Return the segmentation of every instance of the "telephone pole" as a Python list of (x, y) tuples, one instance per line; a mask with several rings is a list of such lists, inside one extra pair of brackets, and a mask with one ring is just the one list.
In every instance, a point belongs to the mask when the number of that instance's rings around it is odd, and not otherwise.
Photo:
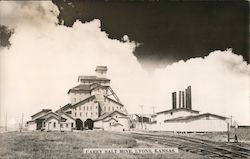
[(143, 130), (143, 107), (145, 106), (141, 105), (140, 108), (141, 106), (141, 116), (142, 128)]
[(7, 131), (7, 113), (6, 111), (5, 123), (5, 131)]

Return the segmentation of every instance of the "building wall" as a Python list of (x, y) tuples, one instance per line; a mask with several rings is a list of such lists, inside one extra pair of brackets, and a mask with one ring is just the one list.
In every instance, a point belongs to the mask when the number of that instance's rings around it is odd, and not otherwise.
[(94, 100), (92, 101), (91, 101), (87, 103), (80, 105), (76, 107), (74, 108), (76, 109), (72, 109), (72, 114), (71, 114), (73, 118), (77, 119), (78, 118), (82, 120), (83, 122), (87, 119), (89, 118), (93, 120), (97, 118), (98, 118), (98, 102), (97, 104)]
[(160, 123), (155, 124), (151, 124), (150, 130), (157, 131), (165, 131), (184, 132), (212, 132), (223, 131), (227, 131), (227, 121), (225, 120), (220, 119), (216, 118), (207, 119), (205, 118), (201, 118), (203, 119), (198, 119), (193, 121), (185, 122), (171, 122), (158, 124)]
[(157, 122), (160, 123), (164, 123), (164, 120), (175, 118), (179, 117), (183, 117), (191, 115), (197, 115), (198, 113), (189, 112), (184, 110), (182, 111), (173, 112), (172, 114), (170, 113), (165, 113), (157, 114), (156, 119)]
[[(75, 122), (70, 121), (62, 122), (60, 123), (57, 119), (53, 118), (49, 118), (51, 119), (48, 119), (45, 123), (44, 127), (46, 131), (70, 131), (73, 129), (72, 124), (73, 123)], [(61, 129), (60, 127), (61, 124)], [(74, 124), (73, 125), (74, 127)]]
[(74, 104), (79, 102), (91, 96), (91, 94), (87, 92), (85, 93), (74, 93), (70, 92), (69, 95), (69, 99), (71, 104)]
[(35, 131), (37, 127), (36, 122), (29, 122), (27, 125), (28, 130), (31, 131)]

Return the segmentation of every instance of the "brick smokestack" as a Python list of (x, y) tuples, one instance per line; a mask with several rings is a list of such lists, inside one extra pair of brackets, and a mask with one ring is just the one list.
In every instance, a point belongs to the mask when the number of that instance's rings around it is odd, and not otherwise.
[(188, 89), (185, 89), (185, 103), (186, 107), (184, 108), (188, 109)]
[(185, 108), (185, 100), (184, 91), (182, 91), (182, 108)]
[(178, 93), (174, 92), (172, 94), (172, 109), (176, 109), (177, 106), (176, 95)]
[(191, 92), (191, 86), (188, 86), (187, 91), (188, 98), (187, 101), (187, 109), (190, 109), (191, 111), (192, 107), (192, 103)]
[(178, 97), (179, 101), (178, 99), (179, 103), (179, 108), (181, 108), (181, 100), (182, 102), (181, 97), (181, 91), (179, 91), (179, 99)]

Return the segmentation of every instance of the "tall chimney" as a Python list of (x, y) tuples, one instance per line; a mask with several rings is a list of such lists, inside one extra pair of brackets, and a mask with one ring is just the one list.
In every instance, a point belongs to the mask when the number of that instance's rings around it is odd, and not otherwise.
[(173, 92), (172, 95), (172, 109), (176, 109), (177, 104), (176, 97), (176, 92)]
[(181, 108), (181, 100), (182, 102), (181, 97), (181, 91), (179, 91), (179, 108)]
[(185, 100), (184, 91), (182, 91), (182, 108), (185, 108)]
[(191, 86), (188, 86), (188, 105), (189, 109), (192, 109), (192, 104), (191, 91)]
[(189, 90), (185, 89), (185, 103), (186, 107), (184, 108), (189, 109), (188, 100), (188, 91)]

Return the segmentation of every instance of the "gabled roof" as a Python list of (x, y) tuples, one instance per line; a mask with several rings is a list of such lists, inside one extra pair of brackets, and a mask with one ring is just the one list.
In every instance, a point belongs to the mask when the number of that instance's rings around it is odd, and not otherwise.
[(124, 126), (122, 124), (117, 122), (117, 123), (112, 124), (112, 126), (119, 126), (117, 125)]
[(103, 121), (106, 122), (107, 122), (111, 120), (115, 120), (117, 122), (119, 121), (112, 117), (109, 118), (106, 118), (108, 119)]
[(95, 95), (93, 95), (83, 100), (78, 102), (79, 103), (75, 103), (75, 104), (71, 106), (71, 108), (78, 107), (76, 106), (82, 105), (89, 102), (89, 100), (92, 100), (96, 98)]
[(207, 113), (203, 113), (205, 114), (195, 115), (193, 115), (181, 117), (174, 118), (170, 119), (164, 120), (164, 122), (171, 122), (186, 121), (191, 121), (200, 119), (205, 117), (209, 117), (209, 116), (217, 118), (222, 120), (226, 120), (228, 118), (219, 115)]
[(198, 111), (184, 108), (178, 108), (176, 109), (172, 109), (159, 112), (155, 113), (158, 114), (160, 114), (165, 113), (163, 114), (168, 114), (172, 112), (185, 111), (198, 114), (200, 112)]
[(52, 111), (52, 109), (42, 109), (41, 111), (31, 116), (32, 117), (33, 117), (41, 113), (46, 113)]
[(91, 90), (91, 86), (89, 85), (84, 84), (80, 84), (76, 86), (70, 89), (69, 88), (68, 94), (71, 92), (89, 92), (89, 94)]
[(93, 121), (98, 121), (108, 118), (106, 117), (110, 117), (114, 114), (117, 113), (124, 116), (128, 116), (127, 115), (121, 112), (116, 110), (117, 111), (107, 112), (105, 113)]
[(57, 114), (61, 115), (59, 114), (63, 114), (68, 117), (72, 119), (73, 120), (75, 120), (75, 118), (74, 118), (68, 114), (64, 112), (60, 112)]
[(62, 117), (58, 114), (51, 111), (52, 112), (49, 112), (45, 114), (37, 119), (35, 120), (41, 119), (45, 119), (46, 121), (46, 119), (51, 117), (51, 115), (52, 115), (59, 120), (61, 118), (63, 120), (67, 120), (67, 119)]
[(62, 112), (66, 110), (71, 107), (71, 104), (69, 103), (67, 104), (56, 111), (56, 113)]
[(78, 76), (78, 82), (81, 80), (87, 80), (94, 81), (92, 80), (97, 81), (110, 81), (110, 79), (101, 77), (93, 76)]
[(68, 91), (68, 95), (70, 92), (78, 93), (82, 92), (86, 92), (91, 93), (91, 91), (97, 88), (101, 87), (106, 88), (110, 86), (104, 86), (100, 84), (96, 83), (91, 83), (93, 84), (80, 84), (72, 88)]
[(115, 103), (121, 106), (125, 106), (123, 104), (113, 99), (108, 97), (109, 96), (104, 95), (104, 97), (108, 99), (109, 100), (110, 100)]

